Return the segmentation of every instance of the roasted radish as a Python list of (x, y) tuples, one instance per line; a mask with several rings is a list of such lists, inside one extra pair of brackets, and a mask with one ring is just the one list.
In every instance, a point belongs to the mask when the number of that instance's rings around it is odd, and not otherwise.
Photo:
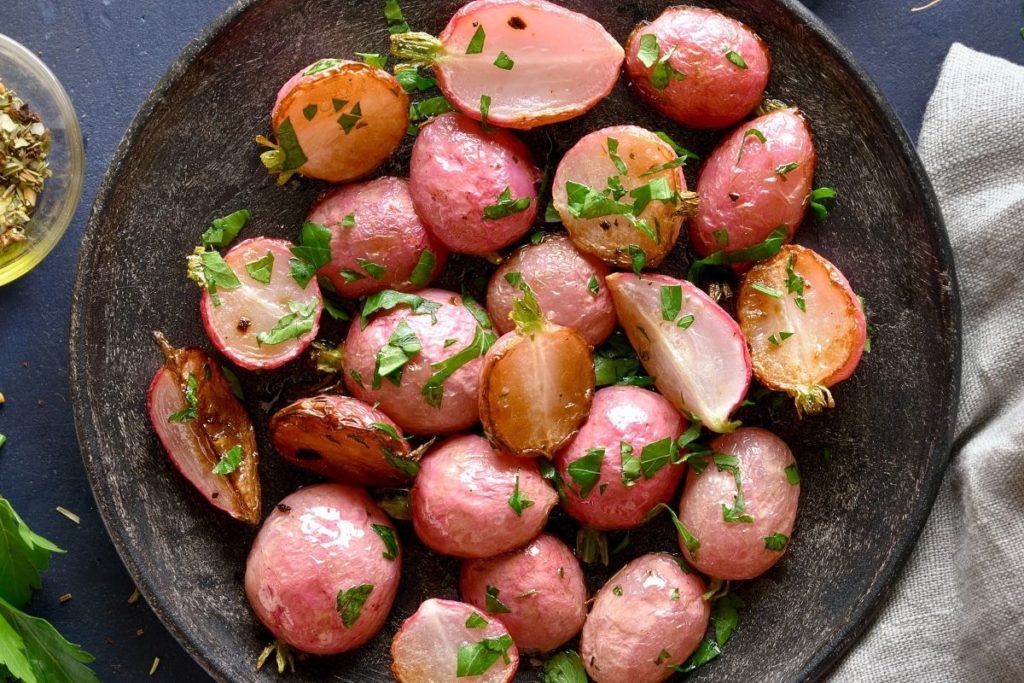
[(545, 320), (532, 290), (513, 277), (522, 288), (522, 296), (514, 302), (511, 315), (517, 327), (499, 339), (486, 353), (480, 377), (479, 400), (480, 417), (485, 433), (492, 442), (516, 455), (550, 457), (574, 435), (589, 411), (595, 385), (592, 356), (586, 340), (573, 329), (551, 324)]
[(705, 587), (700, 577), (684, 570), (674, 557), (666, 553), (643, 555), (629, 563), (611, 578), (597, 594), (581, 635), (580, 654), (587, 673), (595, 683), (660, 683), (674, 674), (673, 667), (681, 665), (700, 644), (709, 622), (710, 604), (702, 597)]
[(696, 195), (688, 191), (681, 167), (682, 160), (670, 144), (651, 132), (636, 126), (629, 125), (604, 128), (584, 136), (564, 156), (557, 168), (552, 185), (553, 203), (573, 242), (580, 249), (621, 267), (656, 267), (674, 246), (684, 220), (695, 208)]
[(541, 532), (558, 495), (541, 477), (535, 460), (515, 457), (504, 451), (493, 448), (484, 438), (474, 435), (463, 435), (450, 438), (428, 451), (423, 459), (411, 496), (414, 529), (421, 540), (434, 551), (463, 558), (488, 557), (504, 553), (527, 544)]
[(775, 256), (754, 266), (745, 276), (739, 294), (737, 309), (740, 325), (750, 347), (754, 373), (760, 382), (771, 389), (784, 392), (794, 397), (798, 414), (816, 414), (835, 405), (829, 387), (849, 377), (859, 363), (866, 340), (866, 318), (861, 304), (845, 277), (835, 266), (812, 250), (796, 245), (787, 245)]
[(518, 647), (525, 652), (546, 653), (558, 647), (579, 633), (586, 617), (587, 590), (582, 570), (571, 549), (553, 535), (543, 534), (523, 548), (497, 557), (464, 561), (461, 569), (459, 589), (464, 600), (476, 606), (484, 617), (499, 619), (508, 629)]
[(749, 114), (761, 100), (771, 71), (771, 60), (767, 46), (756, 33), (742, 23), (715, 10), (688, 6), (676, 6), (665, 9), (654, 22), (641, 24), (632, 32), (626, 47), (626, 70), (632, 84), (644, 99), (665, 115), (686, 126), (698, 128), (721, 128), (733, 125)]
[(710, 444), (713, 454), (690, 459), (686, 486), (680, 502), (679, 523), (679, 544), (688, 561), (701, 572), (711, 577), (726, 580), (751, 579), (765, 572), (781, 558), (788, 544), (796, 518), (801, 480), (791, 451), (781, 439), (764, 429), (744, 427), (715, 439)]
[(469, 117), (504, 127), (527, 129), (566, 120), (583, 114), (609, 94), (617, 81), (624, 54), (621, 46), (594, 20), (544, 0), (476, 0), (463, 6), (453, 17), (437, 38), (423, 33), (410, 33), (391, 35), (392, 53), (403, 61), (433, 65), (438, 84), (450, 102)]
[(323, 197), (311, 210), (307, 221), (330, 229), (330, 261), (319, 268), (319, 274), (328, 277), (338, 294), (347, 298), (358, 298), (386, 289), (413, 291), (426, 287), (442, 270), (447, 258), (447, 249), (429, 234), (416, 213), (406, 180), (392, 177), (384, 177), (336, 188)]
[(271, 441), (280, 454), (291, 463), (338, 481), (363, 486), (399, 486), (406, 483), (419, 465), (399, 427), (384, 413), (353, 398), (337, 395), (321, 395), (311, 398), (301, 399), (281, 409), (271, 418), (269, 428)]
[(638, 277), (632, 274), (614, 273), (607, 278), (619, 319), (646, 370), (652, 376), (659, 391), (679, 410), (697, 416), (705, 426), (716, 432), (729, 431), (737, 425), (728, 418), (746, 395), (751, 375), (751, 360), (742, 332), (734, 320), (706, 294), (692, 283), (661, 275)]
[(489, 615), (485, 615), (471, 605), (450, 600), (428, 599), (401, 626), (391, 643), (392, 671), (399, 683), (445, 683), (464, 679), (476, 683), (509, 683), (515, 675), (519, 659), (518, 651), (503, 623)]
[(614, 306), (605, 282), (609, 269), (601, 260), (577, 250), (563, 234), (548, 235), (540, 243), (527, 245), (514, 253), (499, 266), (489, 282), (486, 301), (488, 313), (498, 332), (505, 333), (515, 330), (515, 323), (510, 317), (514, 300), (522, 295), (520, 287), (508, 281), (519, 279), (532, 290), (536, 297), (542, 314), (551, 323), (571, 328), (580, 334), (592, 346), (598, 346), (613, 332), (616, 322)]
[(299, 282), (295, 279), (289, 262), (292, 258), (292, 244), (286, 241), (268, 238), (253, 238), (237, 244), (222, 257), (215, 251), (198, 249), (189, 259), (189, 273), (204, 289), (200, 303), (200, 310), (207, 335), (218, 349), (237, 366), (253, 370), (266, 370), (278, 368), (302, 354), (316, 337), (323, 306), (316, 281)]
[(483, 309), (452, 292), (428, 288), (415, 294), (404, 294), (388, 290), (369, 297), (364, 304), (361, 314), (350, 327), (345, 348), (345, 383), (352, 395), (365, 402), (375, 404), (405, 430), (417, 434), (445, 434), (467, 428), (479, 421), (478, 392), (482, 357), (497, 338)]
[(498, 130), (484, 131), (478, 122), (456, 113), (448, 113), (437, 117), (422, 127), (414, 145), (410, 162), (410, 188), (416, 210), (433, 235), (453, 251), (478, 255), (489, 254), (518, 240), (529, 230), (537, 213), (537, 185), (541, 176), (527, 147), (510, 133)]
[(742, 124), (719, 145), (706, 161), (696, 186), (700, 201), (696, 215), (689, 223), (690, 243), (695, 252), (704, 257), (716, 251), (732, 252), (747, 248), (764, 241), (776, 228), (784, 227), (787, 241), (791, 240), (806, 212), (816, 163), (816, 152), (810, 129), (802, 114), (796, 108), (783, 108)]
[(648, 390), (629, 386), (611, 386), (596, 392), (589, 416), (577, 435), (557, 454), (554, 463), (566, 489), (562, 505), (571, 516), (590, 527), (603, 530), (632, 528), (640, 525), (657, 505), (670, 500), (683, 474), (682, 457), (676, 442), (686, 427), (685, 420), (664, 397)]
[(271, 113), (275, 143), (259, 136), (256, 141), (271, 148), (260, 156), (264, 165), (283, 184), (295, 173), (330, 182), (344, 182), (368, 174), (391, 155), (405, 136), (409, 118), (409, 97), (396, 78), (387, 72), (364, 63), (337, 59), (321, 59), (296, 74), (281, 87)]
[(301, 489), (284, 498), (274, 509), (255, 538), (246, 563), (244, 582), (246, 597), (259, 620), (281, 641), (303, 652), (320, 655), (335, 654), (352, 650), (372, 638), (382, 628), (396, 595), (401, 572), (402, 555), (395, 526), (363, 489), (337, 484), (322, 484)]
[(160, 333), (154, 333), (164, 356), (164, 365), (156, 372), (149, 387), (147, 399), (149, 417), (164, 450), (181, 473), (212, 504), (235, 518), (256, 525), (261, 517), (261, 490), (258, 472), (258, 455), (255, 434), (249, 417), (235, 396), (218, 362), (199, 348), (174, 349)]

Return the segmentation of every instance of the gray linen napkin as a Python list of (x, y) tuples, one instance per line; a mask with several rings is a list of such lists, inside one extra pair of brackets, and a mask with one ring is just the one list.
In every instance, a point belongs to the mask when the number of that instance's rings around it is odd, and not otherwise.
[(1024, 682), (1024, 329), (1024, 67), (954, 44), (946, 58), (937, 87), (928, 103), (918, 149), (932, 180), (947, 223), (960, 285), (963, 316), (963, 385), (951, 465), (921, 539), (874, 625), (834, 672), (833, 681), (958, 681), (985, 683)]

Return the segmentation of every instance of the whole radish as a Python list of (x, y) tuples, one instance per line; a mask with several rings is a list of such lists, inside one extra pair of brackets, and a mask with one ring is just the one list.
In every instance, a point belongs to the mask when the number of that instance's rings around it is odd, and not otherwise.
[(623, 60), (623, 48), (594, 20), (545, 0), (474, 0), (461, 7), (437, 38), (420, 32), (391, 35), (392, 53), (402, 61), (433, 65), (438, 85), (449, 101), (464, 114), (477, 120), (503, 127), (526, 129), (566, 120), (583, 114), (608, 95), (616, 83)]
[(769, 388), (786, 393), (793, 397), (799, 414), (815, 414), (835, 405), (829, 388), (852, 375), (863, 353), (867, 332), (866, 320), (862, 305), (846, 278), (834, 265), (812, 250), (796, 245), (786, 245), (773, 257), (757, 264), (744, 276), (737, 303), (737, 311), (742, 331), (750, 347), (754, 373), (760, 382)]
[(666, 116), (686, 126), (697, 128), (724, 128), (735, 124), (748, 115), (761, 101), (770, 75), (771, 61), (768, 47), (760, 37), (744, 24), (715, 10), (689, 6), (675, 6), (666, 8), (652, 23), (641, 23), (631, 34), (626, 47), (626, 71), (631, 83), (644, 99)]
[(485, 131), (478, 122), (457, 113), (446, 113), (422, 126), (413, 148), (410, 164), (410, 189), (417, 212), (433, 236), (453, 251), (477, 255), (489, 254), (518, 240), (529, 230), (537, 213), (537, 185), (541, 176), (527, 147), (507, 131), (493, 130)]

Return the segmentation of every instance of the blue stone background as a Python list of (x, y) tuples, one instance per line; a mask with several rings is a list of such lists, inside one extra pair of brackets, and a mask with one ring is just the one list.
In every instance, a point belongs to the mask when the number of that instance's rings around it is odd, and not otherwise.
[[(71, 290), (79, 246), (90, 207), (113, 152), (140, 104), (174, 58), (205, 26), (232, 3), (227, 0), (0, 0), (0, 30), (35, 51), (56, 73), (76, 105), (85, 138), (87, 174), (82, 202), (67, 235), (45, 262), (28, 275), (0, 290), (0, 389), (8, 399), (0, 411), (0, 430), (10, 441), (0, 452), (0, 495), (7, 497), (32, 528), (68, 551), (55, 558), (29, 608), (97, 657), (93, 667), (102, 681), (113, 682), (146, 680), (154, 656), (162, 659), (154, 680), (203, 681), (209, 678), (169, 636), (143, 601), (127, 604), (134, 586), (107, 536), (86, 481), (75, 436), (68, 386), (68, 331)], [(810, 0), (804, 4), (819, 15), (851, 50), (890, 101), (914, 140), (946, 51), (954, 41), (1024, 64), (1024, 4), (1019, 0), (945, 0), (927, 11), (912, 13), (910, 9), (926, 0)], [(78, 527), (54, 511), (58, 504), (82, 516)], [(74, 595), (65, 605), (57, 602), (63, 593)], [(112, 379), (110, 392), (122, 391)], [(972, 144), (968, 130), (962, 144)]]

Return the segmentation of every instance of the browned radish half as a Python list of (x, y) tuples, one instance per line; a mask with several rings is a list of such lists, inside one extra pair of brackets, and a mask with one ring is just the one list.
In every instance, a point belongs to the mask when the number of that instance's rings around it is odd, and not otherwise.
[(621, 267), (632, 267), (638, 271), (644, 267), (656, 267), (675, 244), (685, 217), (695, 210), (696, 195), (688, 190), (680, 165), (681, 159), (670, 145), (652, 132), (636, 126), (628, 125), (605, 128), (584, 136), (565, 155), (557, 167), (552, 186), (553, 203), (573, 242), (580, 249)]
[(356, 399), (338, 395), (321, 395), (299, 400), (279, 410), (271, 419), (269, 427), (271, 441), (282, 456), (291, 463), (341, 482), (365, 486), (399, 486), (407, 483), (418, 467), (417, 462), (410, 454), (410, 448), (399, 427), (382, 412)]
[(408, 124), (409, 97), (394, 76), (385, 71), (360, 62), (335, 59), (322, 59), (300, 71), (281, 87), (271, 114), (275, 143), (258, 136), (257, 141), (272, 148), (261, 155), (262, 163), (284, 183), (296, 172), (308, 177), (334, 182), (344, 182), (368, 174), (391, 155), (404, 137)]
[(692, 283), (663, 275), (637, 276), (625, 273), (614, 273), (607, 278), (620, 322), (646, 370), (653, 377), (658, 391), (679, 410), (697, 416), (705, 426), (716, 432), (728, 432), (738, 426), (728, 418), (746, 395), (751, 376), (751, 359), (740, 328), (733, 319), (706, 294)]
[(796, 245), (786, 245), (775, 256), (757, 264), (747, 273), (741, 285), (737, 307), (740, 325), (750, 347), (754, 373), (759, 381), (769, 388), (787, 393), (794, 399), (799, 414), (817, 414), (834, 403), (829, 387), (849, 377), (855, 369), (863, 353), (867, 331), (865, 314), (858, 298), (843, 275), (834, 265), (812, 250)]
[(462, 602), (432, 598), (423, 602), (414, 614), (405, 620), (391, 642), (392, 672), (399, 683), (436, 683), (466, 680), (475, 683), (507, 683), (513, 679), (519, 662), (518, 650), (504, 625), (490, 614)]
[(527, 129), (569, 119), (583, 114), (609, 94), (617, 81), (624, 56), (623, 48), (599, 23), (586, 16), (543, 0), (476, 0), (463, 5), (437, 38), (423, 33), (406, 33), (391, 36), (392, 53), (404, 61), (433, 65), (438, 84), (450, 102), (468, 116), (504, 127)]
[(486, 434), (491, 441), (519, 456), (553, 456), (577, 431), (589, 412), (595, 386), (595, 380), (591, 350), (585, 339), (575, 330), (545, 322), (536, 298), (528, 286), (524, 286), (524, 297), (515, 302), (511, 315), (517, 324), (517, 329), (501, 337), (487, 352), (481, 373), (479, 400), (481, 420)]
[(182, 474), (211, 504), (239, 520), (255, 525), (260, 521), (261, 488), (258, 473), (258, 452), (253, 426), (241, 403), (237, 400), (217, 361), (199, 348), (174, 349), (160, 333), (154, 333), (165, 357), (164, 365), (156, 372), (148, 390), (147, 407), (152, 425), (167, 455)]
[[(204, 326), (209, 338), (223, 354), (239, 367), (255, 370), (277, 368), (299, 356), (315, 339), (323, 306), (316, 280), (309, 281), (304, 289), (291, 274), (292, 244), (281, 239), (255, 238), (239, 243), (226, 253), (217, 273), (219, 284), (211, 288), (208, 281), (199, 304)], [(230, 287), (224, 283), (225, 266), (235, 278)], [(200, 258), (215, 252), (206, 252), (193, 258)]]

